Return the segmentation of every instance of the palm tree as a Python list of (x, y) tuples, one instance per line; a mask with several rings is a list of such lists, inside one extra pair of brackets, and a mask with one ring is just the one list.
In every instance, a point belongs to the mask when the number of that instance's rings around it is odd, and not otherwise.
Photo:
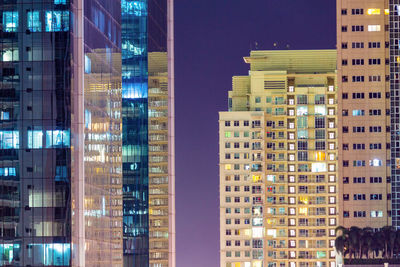
[(344, 258), (346, 251), (348, 248), (348, 229), (341, 226), (338, 226), (335, 231), (336, 231), (336, 235), (337, 237), (335, 241), (335, 247), (336, 251), (340, 254), (340, 256)]
[(362, 259), (362, 255), (365, 254), (367, 259), (369, 259), (369, 255), (372, 250), (373, 236), (373, 229), (369, 227), (367, 227), (362, 229), (363, 235), (362, 233), (361, 244), (362, 250), (360, 259), (361, 257)]
[(358, 227), (354, 226), (352, 226), (349, 231), (348, 233), (349, 245), (350, 260), (351, 260), (353, 255), (355, 259), (360, 249), (360, 239), (362, 234), (362, 230)]
[(396, 232), (395, 232), (393, 227), (389, 226), (386, 226), (382, 228), (381, 232), (383, 233), (385, 248), (384, 247), (385, 258), (388, 259), (388, 258), (393, 256), (394, 247), (396, 238)]

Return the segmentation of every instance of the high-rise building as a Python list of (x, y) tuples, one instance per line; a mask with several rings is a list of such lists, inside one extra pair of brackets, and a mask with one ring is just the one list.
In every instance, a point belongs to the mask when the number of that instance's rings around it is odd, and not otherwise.
[(122, 266), (122, 178), (121, 99), (122, 95), (121, 78), (120, 24), (121, 10), (120, 1), (64, 0), (26, 1), (16, 0), (0, 0), (0, 7), (0, 152), (0, 186), (1, 190), (0, 219), (0, 266)]
[(399, 81), (400, 83), (400, 70), (399, 66), (400, 60), (400, 41), (399, 36), (400, 30), (399, 26), (400, 12), (400, 5), (399, 1), (391, 1), (389, 7), (390, 12), (389, 19), (390, 42), (389, 45), (390, 50), (389, 53), (390, 57), (389, 61), (390, 67), (390, 92), (391, 126), (390, 153), (391, 173), (392, 208), (391, 213), (392, 225), (398, 229), (400, 228), (400, 141), (400, 109), (399, 111), (400, 103), (399, 99), (400, 89)]
[[(352, 1), (348, 0), (337, 0), (337, 17), (338, 85), (339, 89), (338, 98), (339, 132), (340, 224), (345, 227), (353, 226), (379, 228), (391, 224), (391, 214), (397, 213), (398, 206), (391, 206), (391, 184), (395, 176), (391, 177), (391, 171), (398, 172), (390, 166), (394, 166), (395, 154), (399, 153), (394, 151), (391, 165), (391, 111), (390, 80), (394, 86), (396, 78), (390, 79), (389, 64), (397, 64), (394, 57), (389, 58), (389, 0)], [(392, 148), (397, 142), (392, 138)], [(392, 115), (398, 110), (392, 108)], [(396, 133), (392, 129), (392, 137)], [(394, 47), (399, 45), (392, 42)], [(392, 100), (396, 101), (393, 93)]]
[(123, 202), (124, 266), (129, 267), (175, 267), (175, 237), (174, 140), (174, 102), (173, 29), (173, 0), (122, 0), (122, 91), (123, 147), (122, 151), (123, 159)]
[(252, 51), (250, 57), (245, 57), (245, 62), (250, 64), (249, 76), (238, 76), (233, 78), (233, 89), (229, 93), (229, 111), (219, 113), (220, 143), (220, 267), (240, 267), (283, 266), (289, 267), (322, 266), (327, 267), (335, 266), (335, 257), (334, 244), (336, 236), (335, 229), (338, 225), (338, 154), (336, 60), (336, 50), (277, 51)]

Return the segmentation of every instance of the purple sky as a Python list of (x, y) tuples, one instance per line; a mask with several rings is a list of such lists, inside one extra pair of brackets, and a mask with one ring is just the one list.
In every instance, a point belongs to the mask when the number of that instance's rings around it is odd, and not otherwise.
[(176, 181), (177, 239), (177, 267), (219, 267), (219, 247), (218, 148), (218, 111), (227, 110), (227, 91), (231, 89), (231, 78), (235, 75), (247, 75), (248, 67), (241, 58), (247, 55), (257, 40), (259, 49), (272, 49), (275, 41), (278, 45), (278, 49), (284, 49), (288, 43), (291, 49), (335, 49), (336, 39), (335, 0), (175, 0), (175, 45), (176, 87), (175, 92), (176, 102)]

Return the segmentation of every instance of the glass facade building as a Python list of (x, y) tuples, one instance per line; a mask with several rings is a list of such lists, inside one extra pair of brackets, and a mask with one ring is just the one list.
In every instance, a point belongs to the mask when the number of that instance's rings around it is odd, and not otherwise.
[(173, 51), (173, 1), (161, 0), (123, 0), (121, 4), (122, 18), (122, 91), (123, 147), (122, 151), (123, 171), (123, 236), (124, 266), (151, 266), (158, 267), (175, 266), (174, 155), (174, 138)]
[(0, 185), (1, 189), (0, 220), (0, 266), (122, 266), (122, 175), (121, 102), (122, 98), (120, 36), (121, 27), (120, 23), (121, 7), (120, 1), (60, 0), (30, 1), (24, 0), (1, 0), (0, 5), (0, 110)]

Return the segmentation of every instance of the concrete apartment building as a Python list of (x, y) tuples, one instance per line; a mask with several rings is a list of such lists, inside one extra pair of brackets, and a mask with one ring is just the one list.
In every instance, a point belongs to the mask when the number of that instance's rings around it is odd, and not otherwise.
[(361, 1), (339, 0), (337, 4), (337, 19), (338, 85), (339, 89), (338, 98), (339, 160), (340, 224), (345, 227), (353, 226), (379, 228), (391, 224), (391, 175), (390, 152), (391, 133), (390, 112), (389, 37), (389, 7), (388, 0), (366, 0)]
[(275, 51), (252, 51), (250, 57), (245, 57), (245, 62), (250, 64), (250, 71), (248, 76), (233, 77), (233, 87), (229, 94), (229, 111), (219, 113), (220, 143), (220, 267), (309, 266), (335, 266), (335, 254), (334, 250), (335, 228), (339, 225), (338, 200), (338, 136), (336, 66), (336, 50)]

